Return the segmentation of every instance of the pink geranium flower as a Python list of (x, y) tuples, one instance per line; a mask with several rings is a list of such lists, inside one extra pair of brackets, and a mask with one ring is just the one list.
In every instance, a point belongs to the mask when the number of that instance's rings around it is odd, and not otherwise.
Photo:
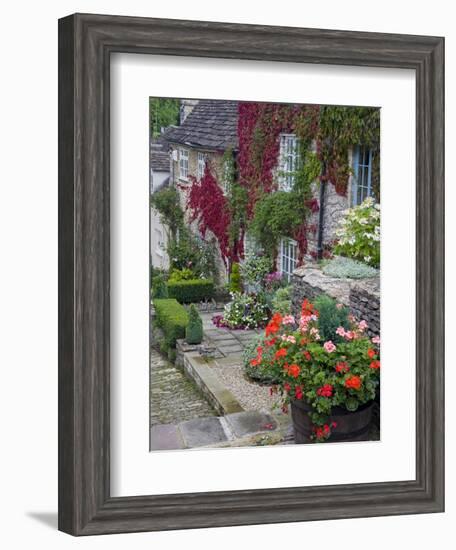
[(368, 326), (367, 322), (365, 320), (361, 320), (358, 325), (359, 330), (364, 331)]
[(336, 334), (340, 336), (344, 337), (346, 332), (344, 328), (345, 327), (339, 326), (336, 331)]
[(287, 324), (295, 324), (295, 319), (293, 315), (285, 315), (282, 320), (282, 324), (286, 325)]
[(380, 337), (378, 336), (376, 336), (371, 339), (372, 343), (377, 344), (375, 345), (380, 345)]
[(332, 341), (331, 340), (326, 342), (323, 345), (324, 349), (329, 353), (331, 353), (335, 351), (336, 349), (336, 347)]

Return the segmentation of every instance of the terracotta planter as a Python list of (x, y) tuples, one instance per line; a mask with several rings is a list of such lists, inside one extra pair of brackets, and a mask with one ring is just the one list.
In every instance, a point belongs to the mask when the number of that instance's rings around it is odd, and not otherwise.
[[(336, 422), (337, 426), (333, 428), (330, 438), (326, 441), (331, 442), (356, 441), (367, 441), (369, 436), (369, 431), (371, 423), (373, 406), (374, 401), (369, 402), (360, 406), (354, 413), (340, 407), (334, 407), (330, 419), (331, 422)], [(313, 409), (303, 400), (292, 400), (291, 405), (291, 413), (293, 424), (294, 436), (296, 444), (308, 443), (312, 442), (310, 438), (313, 432), (313, 426), (308, 414)]]

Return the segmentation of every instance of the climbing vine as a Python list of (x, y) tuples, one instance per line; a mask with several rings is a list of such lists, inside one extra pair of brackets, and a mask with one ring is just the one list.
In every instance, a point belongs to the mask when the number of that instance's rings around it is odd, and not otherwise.
[[(355, 145), (365, 145), (373, 150), (373, 187), (378, 199), (379, 181), (379, 110), (374, 108), (240, 102), (238, 106), (238, 150), (236, 155), (229, 149), (223, 156), (223, 174), (225, 194), (217, 181), (214, 171), (207, 162), (205, 172), (200, 181), (193, 179), (188, 198), (188, 207), (192, 213), (192, 221), (197, 220), (203, 237), (208, 229), (216, 236), (225, 264), (239, 261), (243, 256), (243, 238), (246, 231), (251, 231), (268, 254), (273, 258), (276, 252), (279, 239), (283, 236), (289, 236), (298, 242), (300, 262), (307, 251), (309, 233), (316, 231), (316, 226), (309, 224), (310, 215), (320, 210), (318, 202), (313, 196), (317, 182), (330, 182), (339, 195), (346, 195), (351, 170), (348, 154), (349, 148)], [(298, 160), (293, 179), (293, 188), (287, 192), (278, 190), (280, 145), (280, 133), (296, 134), (298, 141)]]

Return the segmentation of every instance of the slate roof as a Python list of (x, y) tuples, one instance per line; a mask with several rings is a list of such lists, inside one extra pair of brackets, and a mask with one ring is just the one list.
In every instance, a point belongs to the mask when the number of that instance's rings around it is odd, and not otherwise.
[(156, 147), (151, 143), (151, 148), (150, 159), (151, 167), (154, 172), (170, 172), (170, 156), (168, 150), (164, 150), (160, 148)]
[(187, 117), (181, 126), (171, 129), (167, 135), (167, 139), (171, 142), (211, 150), (225, 150), (229, 148), (237, 149), (238, 145), (237, 135), (238, 115), (238, 102), (234, 101), (214, 100), (200, 100)]
[(170, 172), (170, 162), (168, 133), (176, 127), (169, 127), (157, 137), (151, 140), (150, 147), (150, 161), (152, 170), (156, 172)]

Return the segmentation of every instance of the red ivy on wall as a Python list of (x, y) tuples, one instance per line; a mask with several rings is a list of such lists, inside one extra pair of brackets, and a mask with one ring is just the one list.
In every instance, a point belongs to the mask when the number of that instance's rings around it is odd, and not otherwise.
[(187, 208), (191, 210), (190, 222), (197, 221), (199, 230), (204, 238), (208, 230), (212, 232), (219, 244), (220, 251), (225, 265), (228, 265), (228, 260), (234, 261), (238, 261), (237, 255), (236, 251), (230, 250), (228, 233), (231, 220), (227, 198), (223, 193), (207, 161), (203, 177), (198, 181), (195, 177), (189, 176), (192, 184), (188, 190)]

